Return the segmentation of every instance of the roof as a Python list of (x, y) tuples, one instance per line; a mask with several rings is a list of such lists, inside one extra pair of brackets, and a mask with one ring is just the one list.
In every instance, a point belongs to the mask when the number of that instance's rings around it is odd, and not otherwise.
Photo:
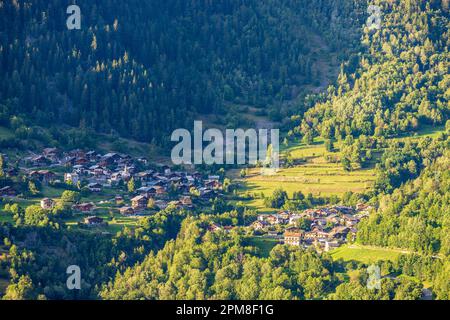
[(147, 198), (147, 197), (140, 195), (138, 196), (137, 196), (131, 199), (131, 201), (135, 201), (146, 200)]
[(133, 208), (128, 206), (124, 207), (122, 207), (118, 210), (120, 211), (123, 212), (121, 211), (126, 211), (133, 210)]

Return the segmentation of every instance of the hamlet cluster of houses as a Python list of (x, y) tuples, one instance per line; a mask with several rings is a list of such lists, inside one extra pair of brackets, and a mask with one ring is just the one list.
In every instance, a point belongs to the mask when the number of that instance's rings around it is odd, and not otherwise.
[[(39, 154), (33, 154), (23, 159), (20, 164), (20, 170), (32, 180), (37, 181), (44, 185), (63, 182), (89, 189), (90, 192), (99, 193), (105, 188), (119, 189), (133, 179), (137, 187), (130, 200), (127, 195), (122, 195), (118, 192), (117, 196), (110, 201), (115, 203), (121, 214), (129, 216), (144, 214), (148, 208), (157, 209), (164, 209), (171, 205), (180, 208), (192, 209), (194, 205), (191, 196), (192, 187), (196, 190), (199, 202), (205, 202), (218, 196), (222, 188), (219, 176), (209, 176), (205, 179), (200, 172), (174, 171), (168, 166), (151, 167), (147, 158), (134, 158), (129, 155), (117, 153), (101, 154), (95, 151), (73, 150), (69, 152), (62, 152), (56, 148), (46, 148)], [(88, 214), (93, 213), (97, 206), (93, 203), (80, 203), (73, 206), (74, 211)], [(12, 186), (6, 186), (0, 190), (0, 196), (15, 197), (17, 193)], [(54, 200), (47, 198), (41, 200), (41, 207), (45, 209), (52, 209), (55, 204)], [(98, 224), (103, 223), (98, 219), (88, 219), (87, 224)], [(19, 171), (11, 174), (19, 175)]]
[[(337, 206), (314, 209), (308, 209), (301, 213), (293, 213), (289, 211), (283, 211), (276, 214), (268, 215), (259, 215), (257, 220), (250, 226), (255, 230), (268, 232), (268, 235), (277, 236), (278, 232), (274, 230), (276, 226), (280, 226), (285, 230), (282, 239), (285, 244), (296, 246), (308, 247), (313, 245), (327, 251), (338, 247), (347, 241), (349, 234), (353, 239), (356, 235), (357, 229), (357, 225), (363, 218), (368, 217), (371, 207), (365, 204), (358, 204), (356, 208), (344, 206)], [(306, 220), (310, 225), (307, 231), (301, 229), (298, 225), (298, 220)]]

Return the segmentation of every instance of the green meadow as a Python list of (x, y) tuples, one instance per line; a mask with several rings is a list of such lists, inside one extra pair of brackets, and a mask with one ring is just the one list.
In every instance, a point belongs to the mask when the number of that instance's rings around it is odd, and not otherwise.
[(403, 251), (399, 249), (393, 249), (378, 247), (367, 246), (357, 245), (345, 245), (334, 250), (330, 252), (330, 253), (334, 260), (342, 259), (345, 261), (354, 261), (361, 262), (367, 264), (374, 263), (378, 261), (384, 260), (388, 260), (393, 261), (403, 254), (407, 254), (407, 251)]
[(247, 237), (245, 244), (249, 246), (252, 246), (258, 248), (258, 255), (261, 257), (268, 257), (271, 251), (279, 242), (279, 240), (274, 238), (256, 237), (249, 237), (248, 239)]
[(239, 170), (234, 170), (230, 171), (229, 175), (241, 184), (240, 195), (248, 194), (257, 196), (252, 199), (244, 201), (245, 204), (261, 212), (272, 212), (272, 209), (264, 207), (261, 193), (268, 197), (275, 189), (281, 188), (287, 192), (289, 197), (292, 197), (294, 192), (300, 191), (305, 194), (311, 193), (315, 196), (320, 196), (341, 195), (348, 191), (357, 192), (363, 192), (371, 188), (375, 179), (375, 172), (373, 167), (356, 170), (349, 172), (345, 171), (340, 163), (333, 163), (327, 162), (326, 157), (328, 154), (332, 155), (337, 153), (330, 153), (325, 150), (324, 142), (319, 140), (314, 144), (310, 146), (303, 144), (299, 144), (282, 149), (282, 157), (289, 153), (294, 160), (300, 162), (294, 167), (281, 169), (274, 175), (261, 175), (261, 169), (256, 168), (249, 170), (248, 176), (243, 179), (239, 178)]

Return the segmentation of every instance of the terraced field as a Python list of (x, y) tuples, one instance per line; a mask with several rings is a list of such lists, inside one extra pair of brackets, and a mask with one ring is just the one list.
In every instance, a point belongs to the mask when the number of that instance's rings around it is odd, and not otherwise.
[(286, 149), (282, 153), (290, 152), (292, 158), (296, 160), (302, 160), (302, 163), (294, 167), (280, 169), (274, 176), (260, 175), (261, 169), (251, 169), (245, 179), (238, 179), (239, 170), (230, 171), (229, 175), (239, 181), (242, 186), (239, 193), (244, 194), (248, 193), (258, 195), (255, 199), (244, 201), (247, 205), (259, 210), (261, 212), (269, 212), (274, 211), (268, 208), (264, 208), (263, 201), (260, 196), (262, 192), (267, 197), (276, 189), (280, 187), (287, 192), (289, 197), (292, 197), (293, 193), (300, 191), (306, 194), (310, 193), (316, 196), (320, 196), (341, 195), (349, 191), (358, 192), (362, 192), (371, 188), (375, 179), (375, 172), (373, 168), (362, 169), (350, 172), (345, 171), (340, 163), (330, 163), (325, 160), (326, 152), (323, 142), (319, 141), (315, 145), (309, 146), (302, 144)]
[(408, 254), (409, 252), (398, 249), (394, 249), (378, 247), (367, 246), (357, 245), (347, 245), (336, 249), (331, 252), (330, 253), (334, 260), (342, 259), (345, 261), (355, 261), (364, 263), (368, 264), (370, 263), (374, 263), (381, 260), (388, 260), (393, 261), (398, 258), (401, 254)]

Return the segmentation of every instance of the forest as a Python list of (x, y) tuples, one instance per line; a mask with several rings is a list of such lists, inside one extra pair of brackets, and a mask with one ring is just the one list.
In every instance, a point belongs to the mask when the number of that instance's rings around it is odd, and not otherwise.
[[(0, 30), (1, 43), (0, 54), (1, 69), (0, 122), (25, 137), (31, 125), (64, 124), (84, 130), (93, 129), (98, 132), (111, 133), (161, 145), (168, 141), (168, 137), (175, 128), (191, 126), (197, 114), (227, 114), (231, 104), (248, 104), (266, 109), (299, 96), (302, 87), (317, 78), (317, 71), (312, 69), (314, 57), (307, 36), (313, 32), (324, 37), (341, 57), (346, 56), (347, 46), (358, 34), (340, 26), (355, 22), (354, 17), (361, 19), (363, 9), (353, 8), (358, 1), (319, 2), (283, 0), (270, 1), (242, 0), (224, 0), (211, 2), (171, 0), (167, 1), (129, 1), (109, 0), (76, 2), (83, 10), (83, 27), (79, 30), (66, 30), (66, 8), (57, 1), (1, 1), (0, 12), (1, 19)], [(231, 117), (215, 117), (216, 121), (226, 124), (227, 120), (239, 123), (239, 118)], [(332, 30), (327, 26), (332, 20)]]

